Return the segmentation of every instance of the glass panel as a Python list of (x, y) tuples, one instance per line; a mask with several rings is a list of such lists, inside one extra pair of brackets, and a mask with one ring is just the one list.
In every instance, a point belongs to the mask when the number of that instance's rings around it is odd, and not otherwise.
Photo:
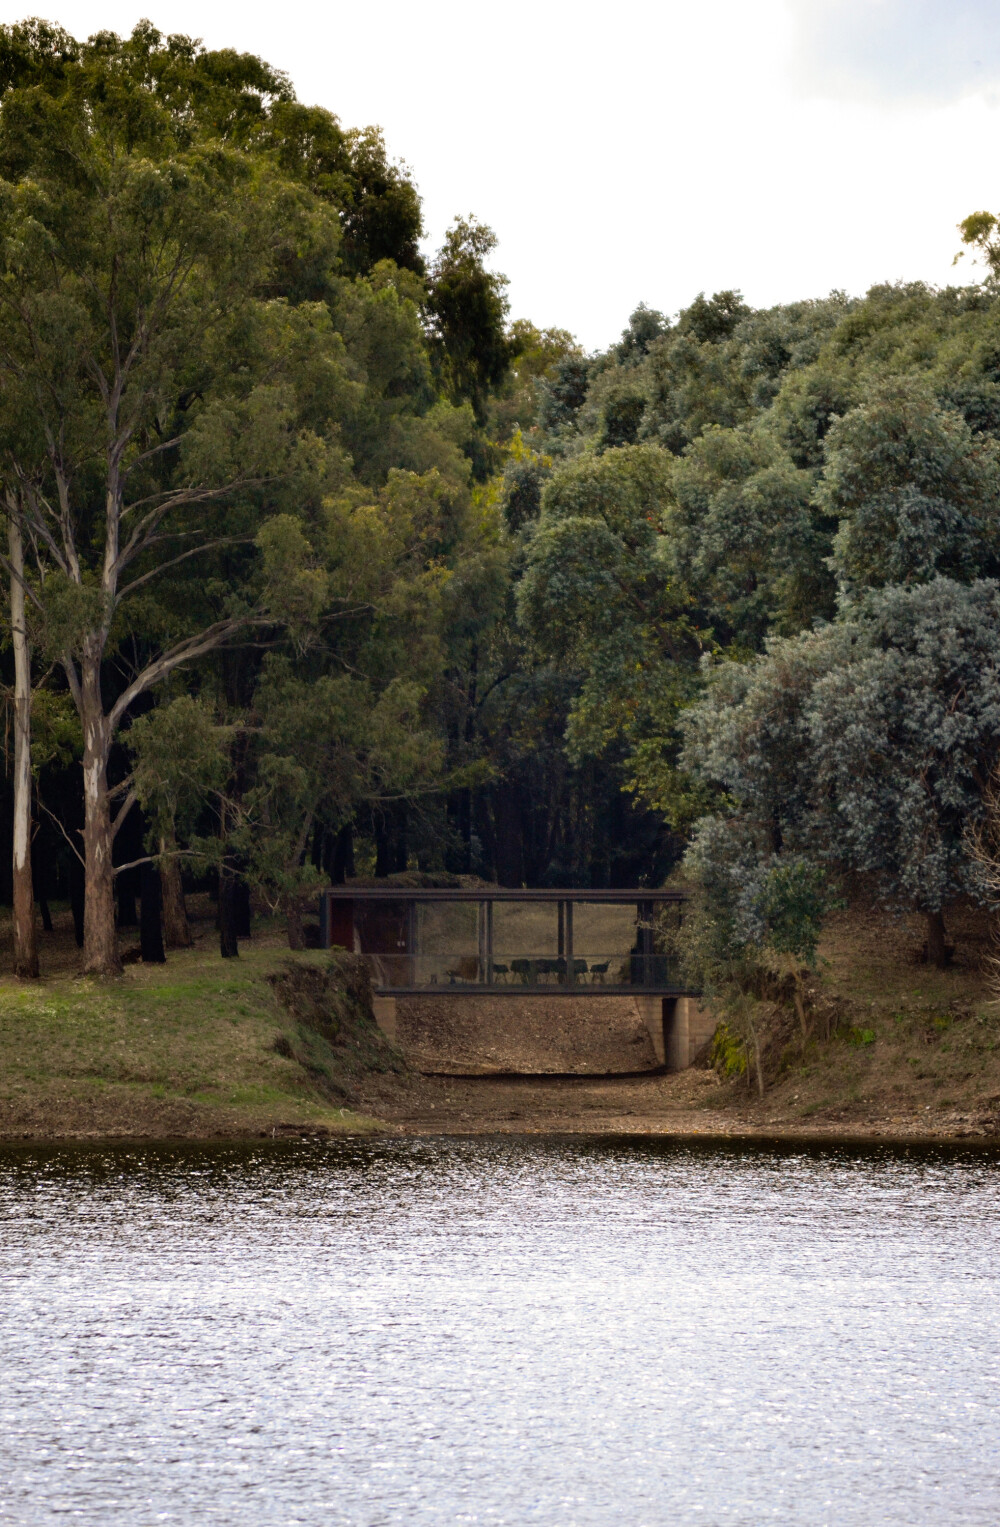
[(479, 987), (485, 979), (489, 984), (538, 990), (570, 984), (583, 988), (663, 987), (672, 984), (671, 962), (666, 952), (671, 943), (659, 908), (645, 903), (638, 918), (635, 904), (572, 903), (572, 969), (568, 968), (565, 952), (560, 953), (560, 902), (493, 902), (493, 964), (489, 973), (481, 966), (486, 957), (486, 926), (479, 902), (365, 902), (355, 904), (361, 951), (368, 957), (374, 985), (381, 988)]
[(596, 986), (613, 986), (641, 984), (635, 977), (642, 974), (634, 969), (637, 951), (636, 906), (629, 904), (605, 904), (580, 902), (573, 909), (573, 947), (576, 984)]
[(493, 936), (494, 958), (496, 962), (509, 964), (513, 958), (554, 958), (559, 956), (558, 922), (558, 902), (540, 903), (504, 901), (495, 903), (493, 908), (494, 930)]
[(401, 901), (365, 901), (359, 898), (354, 905), (354, 916), (361, 952), (365, 954), (387, 955), (407, 952), (407, 904)]
[(479, 905), (474, 903), (424, 903), (416, 904), (416, 938), (415, 985), (451, 985), (476, 983), (479, 979)]

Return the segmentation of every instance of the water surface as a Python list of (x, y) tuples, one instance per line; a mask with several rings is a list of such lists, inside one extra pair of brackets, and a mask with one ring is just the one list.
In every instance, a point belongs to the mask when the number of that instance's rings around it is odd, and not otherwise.
[(347, 1524), (351, 1527), (470, 1523), (576, 1527), (659, 1527), (669, 1524), (990, 1524), (1000, 1521), (1000, 1164), (985, 1156), (704, 1146), (665, 1142), (506, 1139), (0, 1153), (0, 1521), (137, 1524)]

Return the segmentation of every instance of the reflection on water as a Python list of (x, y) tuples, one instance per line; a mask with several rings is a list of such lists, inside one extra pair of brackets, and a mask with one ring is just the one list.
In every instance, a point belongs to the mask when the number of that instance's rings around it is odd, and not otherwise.
[(539, 1524), (662, 1527), (666, 1523), (995, 1524), (1000, 1517), (997, 1397), (1000, 1374), (1000, 1165), (973, 1155), (713, 1148), (665, 1143), (506, 1140), (0, 1153), (0, 1520), (13, 1522), (315, 1524)]

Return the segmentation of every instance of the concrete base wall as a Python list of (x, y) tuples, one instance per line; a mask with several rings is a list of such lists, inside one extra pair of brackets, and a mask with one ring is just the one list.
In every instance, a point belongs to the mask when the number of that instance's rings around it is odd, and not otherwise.
[(668, 999), (652, 996), (636, 996), (634, 1000), (651, 1041), (658, 1066), (664, 1066), (667, 1062), (665, 1013)]
[(681, 997), (664, 1001), (665, 1063), (668, 1070), (679, 1071), (688, 1068), (698, 1052), (714, 1033), (716, 1021), (709, 1011), (701, 1006), (696, 997)]

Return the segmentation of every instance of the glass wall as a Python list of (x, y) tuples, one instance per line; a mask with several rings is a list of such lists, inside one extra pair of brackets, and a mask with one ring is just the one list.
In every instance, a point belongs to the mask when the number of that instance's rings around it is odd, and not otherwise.
[(659, 988), (673, 985), (672, 963), (665, 951), (663, 929), (680, 911), (652, 902), (611, 903), (561, 900), (467, 902), (393, 899), (366, 901), (359, 896), (353, 906), (357, 948), (368, 958), (374, 985), (384, 989), (427, 989), (462, 986), (538, 989), (573, 986), (595, 989)]

